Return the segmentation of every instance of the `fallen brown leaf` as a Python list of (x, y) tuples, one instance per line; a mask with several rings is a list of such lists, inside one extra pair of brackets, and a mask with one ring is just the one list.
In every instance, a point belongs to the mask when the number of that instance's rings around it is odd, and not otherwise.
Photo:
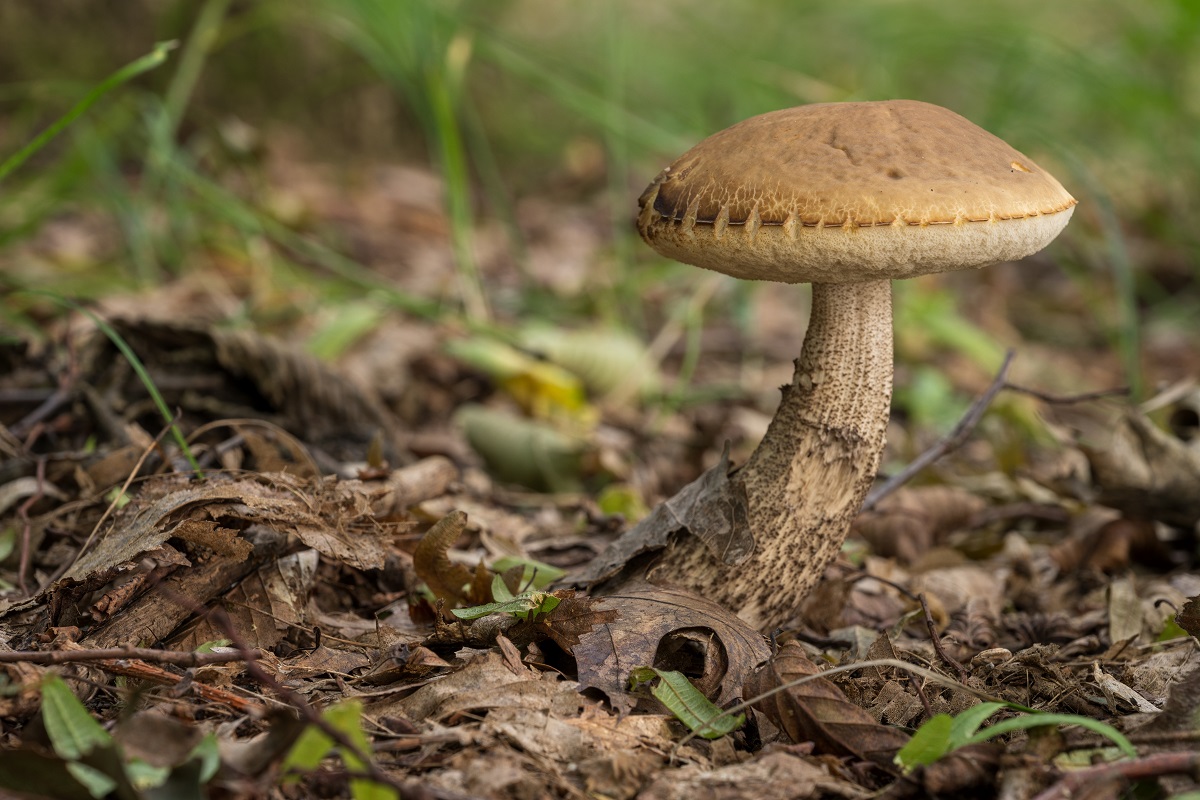
[(463, 566), (449, 560), (448, 551), (465, 529), (468, 515), (461, 511), (452, 511), (441, 519), (423, 535), (416, 549), (413, 559), (416, 574), (427, 585), (434, 595), (452, 605), (459, 605), (465, 600), (464, 586), (472, 583), (473, 577), (472, 572)]
[(1189, 529), (1200, 519), (1200, 448), (1192, 447), (1161, 430), (1140, 412), (1129, 410), (1109, 430), (1109, 438), (1097, 444), (1086, 443), (1081, 445), (1091, 464), (1094, 481), (1099, 489), (1099, 502), (1122, 511), (1134, 519), (1153, 519)]
[(780, 751), (766, 753), (746, 763), (727, 766), (716, 770), (708, 770), (696, 765), (662, 771), (639, 796), (642, 800), (693, 800), (700, 797), (709, 800), (800, 800), (804, 798), (861, 798), (870, 795), (867, 791), (833, 773), (831, 765)]
[(666, 547), (672, 536), (681, 533), (695, 535), (724, 563), (735, 565), (745, 560), (754, 549), (754, 541), (749, 529), (747, 499), (741, 482), (729, 480), (729, 448), (727, 443), (719, 462), (658, 507), (582, 570), (574, 579), (578, 584), (595, 585), (616, 576), (628, 565), (640, 556)]
[(850, 531), (868, 541), (877, 555), (896, 558), (903, 563), (911, 564), (933, 546), (944, 540), (947, 535), (969, 524), (972, 518), (984, 510), (988, 503), (982, 498), (958, 487), (942, 485), (904, 488), (884, 498), (870, 511), (859, 514)]
[[(816, 678), (787, 688), (755, 702), (754, 707), (763, 713), (795, 743), (815, 741), (818, 752), (852, 756), (872, 762), (887, 769), (892, 769), (892, 760), (896, 752), (907, 743), (910, 736), (897, 728), (881, 724), (867, 711), (851, 702), (835, 684), (824, 678)], [(747, 681), (742, 695), (748, 701), (803, 678), (818, 675), (819, 671), (798, 642), (792, 641), (783, 645), (772, 659)]]
[[(720, 706), (738, 697), (744, 682), (754, 668), (769, 657), (770, 651), (761, 635), (727, 609), (706, 599), (681, 590), (655, 586), (642, 583), (618, 594), (597, 598), (590, 605), (588, 614), (616, 614), (597, 623), (587, 631), (579, 633), (573, 652), (577, 663), (579, 680), (583, 687), (600, 689), (620, 712), (633, 709), (637, 699), (627, 692), (629, 673), (637, 667), (652, 666), (664, 669), (678, 669), (689, 675), (710, 673), (712, 659), (725, 661), (724, 675), (718, 677), (710, 674), (710, 698)], [(681, 631), (705, 633), (702, 652), (692, 652), (687, 665), (665, 658), (663, 646)], [(694, 648), (701, 648), (701, 641), (692, 638)]]
[(1176, 623), (1184, 630), (1195, 638), (1200, 639), (1200, 595), (1189, 599), (1179, 611), (1175, 618)]

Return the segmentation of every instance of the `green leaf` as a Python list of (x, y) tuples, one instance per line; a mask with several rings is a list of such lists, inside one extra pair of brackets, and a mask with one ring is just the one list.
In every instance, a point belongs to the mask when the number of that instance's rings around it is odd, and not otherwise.
[(4, 561), (11, 555), (15, 548), (15, 544), (17, 540), (17, 531), (15, 526), (11, 526), (0, 531), (0, 562)]
[(952, 750), (964, 745), (978, 730), (984, 721), (1003, 708), (1007, 708), (1009, 704), (998, 702), (989, 702), (979, 704), (965, 710), (954, 717), (952, 727), (949, 734), (949, 742)]
[[(90, 714), (61, 678), (52, 675), (42, 682), (42, 715), (48, 736), (55, 751), (62, 759), (74, 762), (89, 754), (96, 748), (111, 744), (111, 736)], [(80, 782), (86, 782), (76, 774)]]
[(92, 796), (98, 800), (106, 797), (118, 786), (118, 782), (98, 769), (82, 763), (73, 761), (66, 764), (66, 770), (72, 777), (86, 788)]
[(298, 775), (286, 775), (290, 772), (310, 772), (316, 769), (332, 748), (333, 740), (319, 728), (314, 725), (309, 725), (303, 730), (282, 762), (281, 769), (285, 774), (284, 783), (293, 783), (300, 779)]
[(660, 670), (652, 668), (640, 668), (631, 672), (631, 680), (637, 685), (647, 682), (646, 669), (650, 670), (660, 680), (651, 690), (651, 694), (670, 710), (672, 714), (693, 732), (706, 739), (717, 739), (740, 728), (745, 722), (745, 714), (724, 715), (721, 709), (710, 701), (680, 672)]
[(502, 573), (516, 566), (523, 566), (524, 570), (521, 580), (521, 586), (536, 589), (543, 589), (565, 575), (566, 571), (548, 564), (532, 559), (515, 556), (505, 556), (498, 559), (491, 566), (497, 572)]
[(562, 367), (530, 356), (503, 342), (482, 337), (452, 340), (445, 347), (451, 356), (486, 374), (504, 389), (524, 409), (534, 417), (547, 418), (562, 416), (569, 418), (586, 417), (590, 411), (580, 379)]
[(906, 771), (934, 763), (951, 750), (950, 738), (954, 723), (954, 718), (947, 714), (937, 714), (920, 726), (906, 745), (897, 752), (893, 761)]
[(1000, 722), (980, 731), (966, 740), (965, 744), (973, 744), (985, 741), (999, 735), (1018, 730), (1026, 730), (1036, 727), (1051, 725), (1078, 725), (1107, 738), (1125, 755), (1131, 758), (1137, 758), (1137, 751), (1126, 737), (1110, 725), (1091, 718), (1068, 714), (1039, 713), (1016, 717)]
[[(538, 591), (524, 593), (504, 602), (497, 602), (460, 609), (451, 610), (456, 617), (466, 620), (478, 619), (494, 613), (508, 613), (521, 620), (531, 619), (542, 613), (548, 613), (558, 606), (560, 599), (552, 594)], [(500, 581), (498, 575), (493, 581)], [(507, 586), (502, 591), (507, 594)]]
[(168, 779), (172, 768), (164, 766), (154, 766), (145, 761), (135, 758), (127, 762), (125, 766), (127, 776), (135, 788), (142, 790), (154, 788), (162, 785)]
[[(324, 719), (340, 732), (362, 753), (368, 755), (372, 752), (371, 745), (362, 727), (362, 701), (354, 700), (341, 703), (331, 707), (323, 713)], [(365, 778), (355, 778), (350, 780), (351, 794), (354, 800), (397, 800), (398, 796), (394, 789)], [(356, 772), (365, 772), (368, 765), (354, 753), (342, 751), (341, 756), (347, 769)]]
[(578, 489), (583, 466), (582, 458), (589, 446), (585, 439), (566, 433), (547, 423), (518, 416), (503, 410), (465, 403), (455, 412), (454, 419), (460, 425), (472, 449), (483, 458), (490, 473), (499, 480), (519, 484), (541, 491), (573, 491)]
[(1157, 642), (1163, 642), (1188, 636), (1188, 632), (1175, 621), (1174, 616), (1168, 616), (1165, 622), (1163, 630), (1156, 639)]
[(515, 599), (515, 595), (509, 590), (501, 575), (497, 574), (493, 576), (492, 587), (492, 596), (495, 602), (503, 604), (508, 603)]
[[(318, 727), (309, 725), (302, 733), (284, 760), (282, 767), (284, 771), (307, 772), (314, 770), (334, 747), (334, 741)], [(323, 711), (322, 718), (330, 725), (345, 736), (360, 752), (369, 756), (372, 751), (370, 743), (362, 727), (362, 705), (359, 700), (342, 702)], [(398, 800), (398, 794), (392, 788), (365, 778), (355, 778), (350, 781), (352, 797), (356, 800)], [(354, 772), (364, 772), (367, 766), (355, 753), (341, 752), (340, 755), (347, 769)], [(298, 780), (297, 776), (290, 776), (284, 780), (291, 782)]]
[(200, 761), (200, 781), (203, 785), (214, 777), (220, 766), (219, 742), (215, 734), (210, 732), (196, 744), (189, 756), (189, 760), (196, 759)]

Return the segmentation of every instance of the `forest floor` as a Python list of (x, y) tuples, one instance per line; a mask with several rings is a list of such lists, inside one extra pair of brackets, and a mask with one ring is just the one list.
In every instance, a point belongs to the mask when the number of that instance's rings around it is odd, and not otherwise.
[[(872, 496), (842, 552), (795, 620), (764, 637), (712, 602), (653, 585), (598, 599), (564, 585), (634, 521), (717, 463), (727, 442), (733, 464), (743, 463), (767, 425), (802, 338), (804, 290), (740, 294), (723, 280), (695, 274), (686, 304), (670, 296), (682, 282), (638, 290), (654, 331), (648, 342), (605, 326), (542, 330), (505, 316), (503, 298), (524, 280), (552, 299), (585, 290), (607, 245), (592, 206), (526, 202), (516, 215), (530, 248), (518, 270), (495, 228), (475, 231), (482, 281), (501, 308), (491, 321), (397, 309), (397, 298), (453, 297), (455, 273), (435, 177), (406, 165), (382, 169), (349, 186), (303, 158), (269, 164), (279, 215), (331, 235), (398, 295), (367, 289), (322, 302), (323, 283), (292, 282), (260, 242), (258, 264), (211, 249), (200, 267), (146, 289), (116, 288), (82, 311), (51, 297), (20, 301), (42, 332), (0, 342), (0, 580), (0, 787), (39, 797), (769, 798), (898, 796), (1115, 797), (1136, 782), (1159, 795), (1200, 791), (1200, 569), (1200, 391), (1184, 378), (1200, 374), (1186, 335), (1146, 341), (1147, 374), (1172, 377), (1150, 401), (1132, 404), (1112, 354), (1032, 341), (1014, 346), (1013, 367), (990, 375), (962, 353), (922, 347), (922, 334), (899, 329), (898, 398), (884, 471), (908, 482)], [(62, 268), (112, 257), (112, 223), (78, 210), (5, 253), (2, 268)], [(935, 285), (1023, 310), (1032, 304), (1013, 266), (992, 276), (952, 276)], [(977, 401), (934, 409), (916, 391), (932, 374)], [(696, 324), (707, 303), (741, 305), (740, 325), (727, 313)], [(925, 470), (904, 470), (925, 451), (938, 456)]]

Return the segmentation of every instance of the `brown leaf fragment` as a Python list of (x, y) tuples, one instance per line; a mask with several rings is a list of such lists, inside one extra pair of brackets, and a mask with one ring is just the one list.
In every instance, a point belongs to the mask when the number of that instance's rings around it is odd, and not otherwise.
[(432, 718), (439, 720), (457, 719), (463, 712), (511, 708), (552, 713), (563, 718), (575, 716), (584, 702), (573, 682), (559, 681), (554, 673), (539, 673), (527, 669), (523, 674), (515, 675), (498, 652), (489, 651), (470, 662), (467, 666), (419, 689), (410, 696), (394, 702), (386, 702), (372, 706), (372, 714), (402, 712), (406, 718), (415, 722)]
[[(619, 712), (628, 712), (637, 700), (626, 691), (630, 672), (637, 667), (655, 666), (665, 640), (681, 631), (703, 631), (707, 634), (702, 641), (690, 636), (696, 662), (702, 665), (691, 677), (708, 672), (709, 659), (724, 657), (728, 666), (722, 679), (709, 674), (708, 679), (717, 689), (710, 697), (718, 706), (738, 697), (744, 682), (754, 668), (769, 657), (770, 652), (762, 636), (734, 614), (716, 603), (685, 591), (641, 583), (620, 593), (595, 599), (591, 605), (591, 612), (617, 612), (616, 618), (600, 623), (581, 633), (574, 650), (581, 686), (601, 690)], [(698, 652), (703, 641), (704, 652)]]
[(413, 464), (395, 470), (385, 479), (386, 492), (375, 501), (373, 508), (378, 517), (403, 513), (411, 506), (444, 494), (451, 483), (459, 479), (459, 470), (452, 461), (444, 456), (434, 455), (423, 459)]
[(171, 535), (192, 543), (201, 545), (220, 555), (243, 559), (249, 556), (252, 549), (250, 543), (240, 538), (239, 532), (233, 529), (224, 527), (211, 520), (184, 519), (171, 531)]
[(292, 534), (324, 555), (358, 569), (378, 569), (384, 566), (385, 556), (380, 534), (398, 530), (399, 524), (377, 522), (370, 512), (370, 498), (360, 481), (308, 481), (286, 473), (260, 474), (256, 479), (229, 480), (214, 476), (203, 484), (181, 483), (172, 477), (145, 482), (137, 498), (119, 513), (91, 550), (85, 552), (54, 586), (52, 590), (135, 561), (173, 537), (200, 542), (219, 553), (228, 553), (233, 560), (244, 560), (250, 555), (244, 532), (256, 525), (279, 532)]
[(105, 626), (89, 632), (83, 641), (92, 647), (110, 647), (128, 643), (147, 645), (163, 640), (181, 623), (195, 613), (196, 608), (228, 593), (230, 586), (236, 584), (264, 563), (282, 555), (287, 545), (286, 538), (263, 530), (255, 538), (255, 549), (249, 558), (238, 560), (225, 556), (216, 556), (206, 562), (184, 570), (176, 570), (151, 592), (144, 593)]
[(884, 796), (891, 798), (906, 796), (921, 797), (940, 797), (963, 792), (979, 787), (994, 787), (1000, 764), (1000, 759), (1004, 753), (1003, 746), (996, 742), (986, 742), (962, 747), (944, 756), (934, 763), (921, 768), (908, 777), (911, 794), (906, 795), (902, 784), (896, 784), (893, 791)]
[(290, 680), (295, 680), (331, 674), (345, 676), (350, 675), (370, 665), (370, 658), (364, 652), (321, 646), (312, 651), (306, 652), (288, 659), (284, 662), (283, 670)]
[(520, 651), (514, 643), (507, 637), (502, 634), (497, 636), (497, 644), (508, 668), (515, 674), (521, 676), (527, 675), (531, 672), (522, 660)]
[[(796, 743), (815, 741), (818, 752), (852, 756), (869, 761), (890, 770), (895, 753), (908, 742), (909, 736), (896, 728), (880, 724), (865, 710), (849, 701), (841, 690), (826, 678), (815, 678), (755, 702), (754, 707), (765, 714)], [(818, 675), (820, 671), (808, 658), (800, 644), (793, 641), (783, 645), (772, 659), (746, 682), (742, 695), (748, 700), (802, 678)]]
[(1177, 676), (1175, 681), (1171, 686), (1166, 700), (1160, 713), (1150, 717), (1147, 723), (1134, 730), (1139, 735), (1154, 733), (1181, 732), (1200, 733), (1200, 666), (1193, 665)]
[(461, 604), (465, 599), (464, 587), (473, 582), (472, 572), (463, 566), (452, 562), (447, 553), (465, 529), (468, 515), (461, 511), (452, 511), (440, 520), (422, 536), (413, 557), (415, 572), (436, 596), (453, 605)]
[(172, 646), (178, 649), (194, 649), (207, 642), (225, 638), (229, 635), (222, 625), (232, 625), (249, 646), (262, 649), (275, 649), (292, 629), (309, 627), (308, 603), (318, 563), (317, 551), (304, 550), (273, 559), (222, 593), (228, 620), (219, 624), (210, 618), (202, 618), (189, 625), (181, 635), (170, 639)]
[(694, 800), (699, 797), (708, 800), (800, 800), (804, 798), (866, 798), (870, 792), (833, 773), (831, 765), (781, 751), (766, 752), (750, 761), (709, 771), (698, 765), (690, 765), (678, 769), (664, 770), (637, 796), (642, 800)]
[(564, 650), (569, 653), (573, 653), (583, 637), (598, 627), (613, 622), (621, 616), (618, 610), (600, 606), (598, 602), (600, 598), (577, 596), (572, 592), (562, 596), (559, 605), (546, 616), (543, 622), (547, 635)]
[(754, 550), (754, 541), (748, 525), (748, 502), (741, 482), (729, 480), (729, 446), (727, 442), (719, 462), (662, 504), (589, 564), (574, 579), (578, 584), (593, 585), (614, 577), (639, 556), (663, 549), (677, 532), (689, 533), (701, 539), (717, 558), (728, 565), (736, 565), (747, 559)]
[[(47, 669), (41, 666), (25, 663), (18, 662), (3, 664), (0, 668), (0, 676), (9, 690), (0, 696), (0, 715), (6, 719), (17, 721), (22, 720), (36, 712), (41, 706), (41, 697), (40, 686)], [(0, 652), (11, 649), (6, 645), (0, 648)]]
[(1100, 444), (1080, 444), (1090, 462), (1094, 481), (1099, 489), (1098, 502), (1117, 509), (1132, 519), (1153, 519), (1189, 529), (1200, 520), (1200, 450), (1164, 432), (1140, 412), (1129, 410), (1107, 431), (1108, 439)]
[(369, 685), (384, 685), (398, 682), (405, 677), (417, 680), (425, 680), (434, 673), (451, 669), (451, 665), (433, 651), (423, 646), (410, 647), (403, 645), (382, 654), (368, 672), (359, 678), (360, 682)]
[(616, 800), (632, 800), (652, 773), (660, 767), (663, 758), (651, 752), (641, 751), (616, 750), (579, 763), (579, 770), (584, 779), (584, 787), (590, 797), (604, 797)]
[(113, 737), (121, 745), (124, 755), (130, 758), (138, 758), (156, 767), (175, 767), (187, 761), (203, 735), (198, 726), (187, 724), (159, 710), (142, 710), (120, 720), (113, 730)]
[(1200, 595), (1189, 599), (1178, 612), (1174, 620), (1181, 628), (1194, 637), (1200, 639)]
[(1121, 517), (1107, 522), (1081, 536), (1075, 536), (1054, 546), (1049, 554), (1063, 570), (1073, 570), (1083, 568), (1111, 574), (1124, 570), (1134, 561), (1153, 566), (1169, 565), (1169, 556), (1165, 555), (1163, 544), (1157, 539), (1155, 523), (1149, 520), (1138, 520)]
[(973, 517), (983, 511), (987, 505), (984, 499), (956, 486), (939, 485), (919, 487), (903, 488), (881, 500), (873, 510), (859, 514), (852, 525), (851, 532), (868, 541), (878, 555), (895, 558), (903, 563), (913, 563), (922, 554), (945, 539), (947, 535), (969, 525)]

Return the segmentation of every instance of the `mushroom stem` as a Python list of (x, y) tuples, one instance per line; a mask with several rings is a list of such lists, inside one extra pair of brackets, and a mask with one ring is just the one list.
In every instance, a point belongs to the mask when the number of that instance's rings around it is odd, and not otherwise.
[(875, 477), (884, 444), (892, 387), (892, 322), (890, 281), (881, 280), (852, 284), (813, 284), (812, 316), (792, 382), (783, 388), (783, 398), (764, 438), (745, 465), (730, 478), (745, 487), (754, 552), (737, 566), (723, 563), (696, 537), (681, 537), (652, 570), (650, 580), (682, 584), (722, 604), (762, 630), (774, 628), (794, 618), (805, 597), (837, 552)]

